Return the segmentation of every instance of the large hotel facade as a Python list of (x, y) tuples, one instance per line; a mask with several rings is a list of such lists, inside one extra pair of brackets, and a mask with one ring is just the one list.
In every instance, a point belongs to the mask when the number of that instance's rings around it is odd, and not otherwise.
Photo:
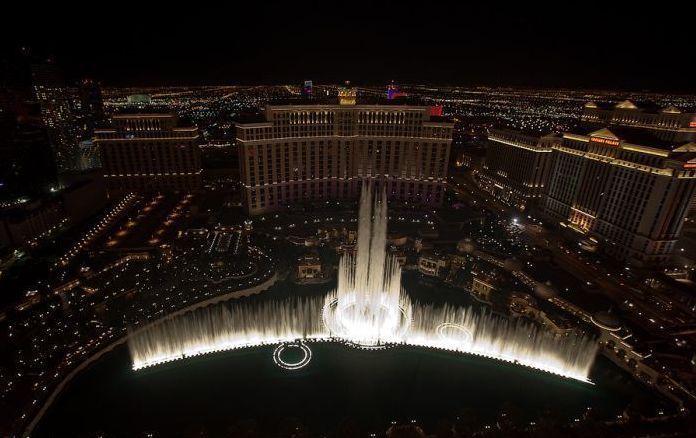
[(488, 136), (489, 140), (486, 156), (482, 171), (479, 176), (481, 186), (496, 197), (523, 210), (530, 204), (541, 199), (543, 195), (552, 157), (552, 145), (558, 141), (558, 136), (554, 134), (542, 136), (506, 129), (491, 129)]
[[(606, 110), (609, 116), (596, 117), (598, 105), (589, 102), (582, 117), (583, 125), (595, 127), (560, 135), (532, 136), (505, 130), (492, 130), (489, 139), (492, 146), (487, 150), (486, 163), (481, 179), (484, 189), (487, 180), (494, 179), (500, 193), (506, 193), (511, 204), (519, 205), (519, 201), (537, 198), (533, 203), (540, 213), (548, 219), (597, 241), (606, 253), (616, 258), (638, 266), (659, 266), (669, 263), (696, 189), (696, 143), (692, 143), (693, 133), (684, 120), (696, 120), (695, 114), (683, 114), (672, 108), (656, 116), (644, 117), (638, 107), (629, 102), (621, 102), (612, 110)], [(518, 161), (533, 163), (517, 173), (512, 172)], [(661, 114), (678, 114), (669, 124)], [(626, 115), (626, 111), (635, 111), (633, 118)], [(547, 175), (540, 180), (534, 178), (536, 174)], [(488, 189), (502, 200), (506, 198)], [(637, 127), (634, 120), (643, 120)], [(537, 192), (536, 184), (544, 188)], [(606, 127), (597, 129), (603, 122)]]
[(668, 263), (682, 229), (684, 220), (696, 187), (696, 145), (690, 144), (672, 148), (634, 131), (605, 128), (585, 134), (564, 133), (562, 140), (554, 145), (555, 159), (550, 170), (547, 188), (541, 207), (543, 213), (581, 233), (598, 237), (607, 254), (636, 265), (654, 266)]
[(199, 189), (202, 185), (202, 173), (201, 154), (198, 145), (199, 134), (197, 127), (179, 127), (177, 116), (168, 114), (122, 114), (112, 116), (112, 128), (95, 130), (95, 141), (100, 151), (103, 172), (110, 193), (131, 191), (142, 192), (178, 191), (189, 191)]
[(684, 112), (673, 106), (661, 108), (652, 105), (639, 106), (627, 100), (614, 105), (608, 105), (589, 102), (584, 105), (581, 121), (584, 125), (597, 127), (614, 126), (636, 127), (648, 130), (661, 140), (675, 143), (696, 141), (696, 115), (692, 112)]
[(245, 206), (250, 214), (255, 215), (275, 211), (294, 203), (354, 199), (359, 196), (362, 181), (370, 179), (384, 185), (390, 198), (404, 201), (436, 205), (442, 203), (453, 130), (453, 124), (431, 116), (431, 108), (418, 106), (376, 105), (355, 105), (354, 94), (351, 100), (342, 95), (340, 105), (308, 105), (266, 106), (264, 122), (236, 124), (240, 159), (240, 174), (245, 193)]

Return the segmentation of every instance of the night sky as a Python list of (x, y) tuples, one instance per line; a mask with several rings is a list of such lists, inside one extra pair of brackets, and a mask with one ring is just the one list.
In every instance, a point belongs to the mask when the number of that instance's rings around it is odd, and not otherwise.
[(93, 76), (107, 86), (278, 83), (297, 83), (305, 79), (334, 83), (349, 79), (358, 84), (378, 84), (393, 79), (401, 83), (420, 83), (499, 86), (508, 85), (696, 91), (696, 54), (691, 10), (666, 2), (645, 7), (638, 2), (610, 7), (601, 3), (555, 2), (556, 7), (530, 7), (526, 2), (513, 7), (500, 5), (476, 6), (470, 1), (444, 2), (425, 0), (418, 2), (293, 2), (221, 2), (217, 5), (205, 5), (201, 2), (175, 2), (146, 6), (141, 2), (92, 3), (69, 9), (66, 2), (54, 2), (50, 7), (27, 2), (12, 20), (3, 20), (3, 51), (27, 44), (37, 53), (55, 56), (70, 80)]

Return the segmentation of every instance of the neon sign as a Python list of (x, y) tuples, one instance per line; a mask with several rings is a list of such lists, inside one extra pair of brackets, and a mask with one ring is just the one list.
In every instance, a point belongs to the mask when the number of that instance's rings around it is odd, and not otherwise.
[(618, 140), (609, 139), (600, 137), (590, 137), (590, 142), (604, 144), (617, 147), (620, 145), (620, 141)]

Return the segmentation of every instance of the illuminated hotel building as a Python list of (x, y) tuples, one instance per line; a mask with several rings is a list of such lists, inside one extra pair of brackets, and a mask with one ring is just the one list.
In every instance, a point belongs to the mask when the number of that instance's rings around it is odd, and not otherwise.
[(635, 127), (648, 130), (661, 140), (678, 143), (696, 141), (696, 112), (684, 112), (673, 106), (661, 108), (646, 105), (638, 106), (631, 101), (627, 100), (614, 105), (600, 104), (593, 102), (589, 102), (584, 105), (581, 121), (586, 126), (595, 127), (620, 126)]
[(541, 209), (546, 216), (567, 227), (598, 241), (606, 253), (616, 258), (638, 266), (658, 266), (669, 262), (696, 186), (696, 143), (676, 144), (660, 140), (644, 129), (609, 127), (582, 134), (564, 133), (552, 147), (553, 157)]
[(240, 158), (240, 173), (245, 192), (245, 204), (249, 214), (260, 214), (273, 211), (294, 203), (311, 201), (357, 199), (362, 181), (370, 178), (385, 185), (389, 198), (412, 202), (437, 205), (443, 200), (453, 128), (453, 124), (432, 117), (430, 107), (385, 105), (355, 105), (355, 93), (345, 89), (339, 93), (340, 105), (313, 105), (267, 106), (263, 123), (237, 123), (237, 136)]
[[(613, 104), (589, 102), (584, 105), (581, 122), (586, 128), (597, 128), (616, 126), (633, 127), (650, 132), (658, 139), (676, 144), (696, 141), (696, 113), (692, 111), (685, 111), (674, 106), (658, 107), (652, 104), (645, 104), (637, 105), (629, 100)], [(691, 201), (689, 215), (696, 214), (696, 194)]]
[(481, 172), (477, 174), (478, 183), (481, 188), (500, 200), (523, 210), (531, 203), (539, 200), (543, 195), (546, 179), (552, 156), (552, 144), (558, 140), (558, 136), (554, 134), (543, 136), (535, 135), (507, 129), (491, 129), (489, 133), (485, 159)]
[(75, 88), (65, 86), (61, 72), (54, 62), (48, 61), (31, 65), (33, 93), (36, 100), (40, 105), (42, 121), (45, 127), (53, 149), (57, 170), (61, 173), (67, 171), (74, 170), (74, 164), (75, 158), (78, 154), (78, 144), (85, 132), (81, 129), (78, 119), (78, 115), (81, 110), (81, 103)]
[(200, 150), (198, 146), (199, 133), (197, 127), (178, 127), (177, 116), (166, 114), (123, 114), (112, 116), (112, 129), (95, 129), (95, 141), (100, 151), (103, 173), (110, 192), (134, 191), (145, 192), (174, 191), (188, 191), (200, 188), (202, 184), (202, 171)]

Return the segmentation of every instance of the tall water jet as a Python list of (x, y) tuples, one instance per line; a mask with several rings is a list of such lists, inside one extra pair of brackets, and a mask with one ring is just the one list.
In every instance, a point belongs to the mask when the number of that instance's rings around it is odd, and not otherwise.
[(355, 255), (344, 254), (339, 262), (338, 284), (335, 292), (327, 296), (323, 314), (324, 323), (332, 335), (361, 346), (381, 346), (391, 343), (401, 342), (411, 322), (412, 306), (409, 298), (401, 289), (401, 269), (395, 259), (386, 253), (387, 224), (388, 220), (387, 211), (386, 192), (383, 188), (374, 198), (372, 187), (367, 184), (361, 194), (358, 225), (358, 240)]
[[(400, 345), (410, 345), (476, 355), (504, 361), (587, 382), (598, 346), (592, 337), (581, 334), (558, 337), (530, 323), (519, 320), (510, 320), (484, 312), (476, 312), (469, 308), (448, 305), (436, 306), (412, 303), (401, 287), (401, 269), (397, 262), (386, 253), (387, 217), (386, 193), (383, 188), (376, 195), (368, 184), (363, 190), (360, 200), (357, 247), (354, 255), (344, 254), (339, 263), (337, 288), (325, 297), (245, 303), (229, 302), (196, 310), (171, 319), (164, 319), (129, 334), (129, 346), (134, 370), (170, 361), (213, 352), (271, 344), (281, 344), (274, 350), (273, 359), (280, 367), (291, 370), (308, 365), (312, 355), (306, 341), (333, 341), (371, 349)], [(283, 351), (292, 348), (303, 351), (302, 359), (294, 364), (283, 360)]]

